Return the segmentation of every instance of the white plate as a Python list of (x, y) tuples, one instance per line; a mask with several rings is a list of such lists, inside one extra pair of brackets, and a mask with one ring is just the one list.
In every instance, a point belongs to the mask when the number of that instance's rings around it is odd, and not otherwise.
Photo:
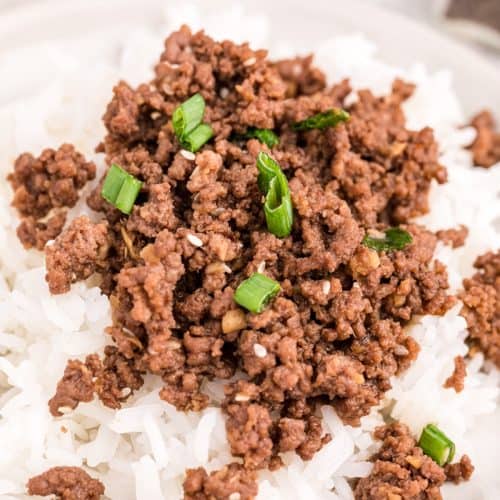
[[(272, 22), (273, 38), (297, 42), (299, 38), (306, 48), (310, 48), (320, 41), (334, 34), (361, 32), (378, 44), (382, 57), (388, 62), (404, 67), (417, 60), (425, 62), (431, 69), (448, 68), (452, 70), (457, 90), (467, 113), (472, 113), (483, 107), (500, 108), (500, 70), (475, 51), (454, 41), (419, 23), (361, 0), (242, 0), (249, 11), (268, 14)], [(129, 27), (158, 24), (163, 7), (180, 0), (45, 0), (26, 4), (3, 15), (0, 21), (0, 53), (20, 46), (38, 44), (48, 40), (86, 38), (91, 39), (93, 33), (121, 29), (126, 37)], [(197, 2), (212, 12), (221, 12), (234, 2), (227, 0), (208, 0)]]

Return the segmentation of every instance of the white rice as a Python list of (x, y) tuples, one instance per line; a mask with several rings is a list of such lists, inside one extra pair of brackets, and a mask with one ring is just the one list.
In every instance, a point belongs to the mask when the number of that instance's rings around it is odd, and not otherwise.
[[(0, 498), (23, 498), (28, 478), (58, 464), (82, 466), (104, 483), (109, 499), (180, 499), (185, 468), (203, 466), (212, 471), (233, 460), (226, 441), (223, 416), (216, 403), (222, 399), (221, 383), (209, 382), (205, 387), (215, 406), (198, 413), (182, 414), (158, 398), (159, 378), (148, 376), (144, 387), (119, 411), (112, 411), (98, 402), (86, 403), (56, 419), (49, 415), (47, 405), (68, 359), (102, 351), (107, 339), (102, 330), (111, 323), (109, 302), (91, 282), (75, 284), (67, 295), (51, 296), (44, 281), (43, 254), (23, 251), (15, 234), (17, 216), (10, 206), (11, 190), (4, 181), (0, 182), (0, 445)], [(291, 453), (283, 456), (287, 466), (276, 472), (260, 472), (259, 499), (352, 499), (349, 479), (368, 475), (372, 466), (367, 459), (377, 447), (370, 434), (383, 421), (380, 410), (408, 424), (417, 435), (425, 423), (436, 422), (456, 441), (458, 454), (468, 452), (477, 468), (472, 480), (458, 488), (447, 485), (443, 490), (446, 498), (491, 499), (500, 497), (500, 479), (496, 473), (500, 450), (492, 446), (498, 427), (498, 372), (484, 364), (480, 354), (469, 362), (464, 391), (458, 394), (441, 386), (452, 371), (454, 356), (467, 353), (465, 323), (456, 306), (443, 317), (423, 317), (409, 329), (423, 348), (418, 359), (405, 374), (393, 380), (393, 387), (380, 407), (364, 418), (359, 429), (343, 425), (331, 407), (323, 407), (324, 427), (334, 438), (308, 463)], [(81, 44), (75, 54), (73, 44), (38, 46), (3, 55), (0, 59), (1, 86), (0, 93), (0, 177), (4, 179), (17, 155), (27, 150), (37, 153), (44, 147), (70, 141), (102, 168), (103, 157), (92, 152), (104, 132), (100, 118), (114, 82), (123, 77), (135, 84), (148, 78), (164, 36), (185, 21), (195, 28), (204, 27), (215, 37), (229, 37), (239, 41), (250, 40), (256, 46), (270, 46), (268, 20), (244, 13), (240, 6), (203, 18), (193, 6), (185, 5), (167, 10), (161, 28), (140, 27), (123, 41), (120, 33), (96, 40), (93, 46)], [(355, 88), (370, 87), (377, 93), (387, 92), (395, 75), (419, 84), (417, 92), (405, 106), (410, 127), (433, 126), (440, 143), (442, 161), (448, 168), (450, 181), (445, 185), (432, 187), (432, 213), (420, 220), (432, 229), (442, 229), (465, 223), (471, 231), (466, 246), (456, 251), (440, 246), (436, 256), (448, 265), (453, 290), (460, 287), (462, 277), (471, 273), (474, 256), (500, 246), (500, 235), (495, 228), (500, 212), (500, 167), (485, 171), (471, 168), (471, 155), (462, 148), (475, 136), (472, 128), (457, 129), (465, 120), (448, 71), (431, 74), (419, 63), (405, 69), (390, 67), (377, 58), (375, 47), (360, 35), (330, 39), (316, 49), (318, 64), (327, 71), (331, 82), (349, 76)], [(298, 48), (279, 44), (279, 55), (292, 54)], [(90, 212), (81, 201), (70, 215)], [(199, 247), (199, 237), (188, 235), (189, 242)], [(23, 74), (35, 62), (40, 71)], [(18, 87), (28, 77), (33, 85)], [(7, 98), (17, 93), (20, 99)]]

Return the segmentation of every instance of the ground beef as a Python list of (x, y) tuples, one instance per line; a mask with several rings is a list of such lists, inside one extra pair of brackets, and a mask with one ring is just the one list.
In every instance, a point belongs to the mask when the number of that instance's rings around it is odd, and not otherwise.
[(110, 243), (108, 233), (108, 223), (104, 221), (94, 225), (85, 215), (73, 220), (67, 230), (56, 239), (54, 243), (46, 249), (46, 261), (47, 273), (46, 277), (51, 293), (58, 294), (69, 291), (71, 284), (77, 281), (87, 278), (99, 269), (105, 268)]
[(450, 246), (454, 249), (458, 248), (464, 245), (467, 238), (469, 231), (465, 225), (461, 225), (457, 228), (437, 231), (436, 235), (440, 241)]
[(94, 179), (96, 174), (96, 166), (91, 162), (87, 162), (82, 154), (78, 153), (72, 145), (64, 144), (56, 150), (46, 148), (37, 159), (31, 153), (24, 153), (17, 158), (14, 165), (14, 171), (8, 177), (14, 191), (13, 205), (18, 211), (22, 220), (17, 232), (19, 238), (25, 248), (36, 248), (41, 251), (46, 243), (57, 236), (64, 226), (66, 214), (64, 209), (75, 205), (78, 199), (78, 191), (90, 180)]
[(128, 359), (113, 346), (106, 346), (103, 361), (95, 354), (87, 356), (85, 363), (78, 360), (70, 360), (66, 366), (63, 378), (58, 382), (55, 395), (49, 402), (49, 408), (53, 416), (60, 416), (66, 411), (76, 408), (79, 402), (90, 402), (96, 394), (105, 405), (111, 408), (119, 408), (122, 402), (126, 400), (133, 392), (141, 387), (143, 383), (141, 371), (136, 365), (134, 359)]
[[(97, 272), (102, 276), (101, 288), (111, 300), (113, 324), (106, 330), (114, 342), (103, 361), (95, 357), (70, 364), (50, 406), (55, 414), (61, 405), (72, 406), (96, 393), (106, 405), (117, 408), (130, 392), (141, 385), (144, 372), (158, 374), (164, 383), (159, 396), (183, 411), (203, 409), (210, 401), (202, 390), (205, 379), (230, 379), (240, 369), (246, 379), (228, 382), (222, 407), (226, 415), (227, 436), (233, 454), (241, 458), (246, 469), (280, 466), (279, 452), (294, 451), (308, 461), (331, 437), (323, 433), (316, 407), (330, 403), (345, 422), (356, 426), (391, 387), (391, 377), (406, 369), (418, 354), (418, 345), (404, 330), (417, 314), (443, 315), (455, 302), (449, 294), (445, 265), (432, 259), (438, 236), (409, 220), (428, 211), (428, 193), (432, 182), (446, 182), (446, 170), (438, 163), (438, 148), (431, 129), (407, 130), (401, 104), (412, 94), (414, 86), (396, 79), (388, 96), (379, 97), (362, 90), (353, 105), (345, 101), (351, 90), (347, 80), (327, 88), (324, 75), (308, 57), (270, 63), (265, 52), (227, 41), (217, 43), (202, 32), (194, 34), (185, 26), (168, 37), (153, 80), (136, 88), (119, 82), (103, 118), (108, 133), (97, 149), (105, 154), (107, 164), (116, 163), (144, 183), (130, 217), (126, 217), (99, 196), (103, 178), (87, 201), (103, 220), (97, 223), (78, 217), (47, 249), (47, 280), (52, 293), (65, 293), (73, 282)], [(279, 239), (267, 230), (257, 178), (256, 157), (260, 151), (269, 151), (287, 175), (296, 217), (290, 237)], [(215, 137), (195, 155), (186, 155), (174, 133), (170, 117), (177, 106), (198, 91), (206, 101), (205, 121), (211, 124)], [(251, 314), (238, 307), (232, 298), (239, 284), (257, 270), (279, 282), (282, 290), (261, 314)], [(361, 243), (367, 231), (381, 231), (394, 224), (411, 233), (414, 242), (402, 250), (376, 252)], [(352, 118), (334, 128), (296, 132), (292, 123), (333, 107), (347, 108)], [(239, 139), (249, 127), (273, 128), (281, 142), (270, 150), (256, 139)], [(213, 495), (210, 477), (199, 471), (189, 474), (186, 494)], [(86, 369), (94, 376), (87, 384)], [(75, 380), (78, 389), (66, 387)]]
[(500, 250), (495, 253), (489, 252), (477, 258), (474, 265), (478, 271), (470, 278), (463, 280), (463, 289), (459, 295), (463, 303), (461, 314), (466, 319), (469, 333), (468, 340), (472, 350), (481, 349), (487, 358), (500, 367)]
[(475, 165), (481, 167), (488, 168), (494, 165), (500, 161), (500, 132), (496, 132), (496, 126), (494, 118), (491, 112), (485, 110), (476, 115), (472, 120), (471, 124), (476, 130), (477, 135), (476, 138), (470, 147), (473, 155), (473, 160)]
[(184, 483), (184, 500), (251, 500), (255, 498), (257, 494), (256, 472), (247, 470), (239, 464), (232, 463), (220, 470), (214, 471), (209, 474), (202, 468), (192, 469), (188, 469)]
[(446, 475), (447, 480), (455, 483), (456, 484), (460, 483), (460, 482), (469, 480), (472, 475), (474, 471), (474, 467), (471, 462), (470, 458), (466, 455), (461, 457), (459, 462), (453, 464), (449, 464), (445, 466), (444, 470)]
[(93, 478), (82, 469), (78, 467), (54, 467), (39, 475), (31, 478), (28, 483), (27, 487), (29, 495), (35, 495), (42, 496), (55, 495), (57, 499), (66, 500), (99, 500), (105, 491), (103, 484), (98, 480)]
[(378, 427), (375, 432), (375, 438), (382, 441), (382, 447), (372, 458), (374, 465), (370, 475), (359, 480), (355, 488), (354, 495), (356, 500), (436, 499), (441, 499), (440, 487), (447, 479), (457, 482), (461, 479), (468, 479), (472, 473), (473, 469), (468, 456), (464, 455), (459, 463), (446, 466), (445, 470), (423, 453), (405, 424), (395, 422), (389, 425)]
[(456, 356), (454, 359), (454, 370), (451, 376), (445, 381), (444, 386), (446, 388), (453, 388), (457, 393), (462, 391), (464, 387), (464, 380), (466, 376), (466, 367), (464, 358), (461, 356)]

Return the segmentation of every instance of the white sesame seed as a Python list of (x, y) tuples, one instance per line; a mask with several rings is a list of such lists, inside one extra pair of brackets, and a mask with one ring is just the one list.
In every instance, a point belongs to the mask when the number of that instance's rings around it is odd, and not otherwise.
[(223, 267), (224, 272), (230, 274), (228, 273), (232, 273), (232, 270), (228, 265), (224, 264)]
[(404, 356), (408, 354), (409, 352), (407, 348), (401, 345), (396, 345), (394, 349), (394, 353), (398, 356)]
[(264, 358), (267, 354), (267, 349), (262, 345), (258, 343), (255, 343), (253, 347), (254, 352), (256, 356), (260, 358)]
[(151, 119), (155, 120), (159, 118), (161, 115), (161, 113), (157, 111), (153, 111), (150, 115)]
[(323, 283), (322, 288), (322, 292), (323, 290), (324, 295), (328, 295), (331, 289), (331, 284), (330, 282), (325, 280)]
[(193, 246), (198, 247), (202, 247), (203, 245), (203, 241), (199, 238), (196, 236), (192, 234), (188, 234), (187, 237), (187, 239)]
[(180, 152), (181, 156), (183, 156), (186, 160), (193, 161), (196, 159), (196, 155), (193, 153), (184, 149), (183, 148)]
[(229, 495), (228, 500), (240, 500), (241, 496), (239, 492), (234, 492)]
[(225, 99), (229, 94), (229, 90), (227, 88), (223, 87), (222, 89), (221, 87), (219, 94), (222, 99)]
[(250, 58), (244, 61), (243, 64), (244, 66), (248, 67), (254, 65), (257, 61), (256, 57), (250, 57)]
[(70, 413), (72, 410), (73, 409), (67, 406), (62, 406), (58, 408), (59, 413), (66, 414)]
[(261, 261), (258, 265), (257, 270), (258, 273), (263, 273), (265, 269), (266, 265), (265, 261)]
[(369, 229), (367, 232), (369, 236), (370, 236), (373, 238), (380, 239), (384, 239), (385, 237), (385, 233), (375, 229)]
[(234, 398), (236, 402), (246, 402), (250, 400), (250, 397), (246, 395), (241, 393), (237, 393)]
[(121, 390), (121, 397), (126, 397), (130, 395), (132, 391), (131, 388), (127, 387), (126, 387)]

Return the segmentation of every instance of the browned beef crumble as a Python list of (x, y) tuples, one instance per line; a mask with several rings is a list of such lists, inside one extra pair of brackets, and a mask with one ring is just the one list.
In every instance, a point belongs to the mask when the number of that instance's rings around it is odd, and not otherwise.
[(493, 252), (489, 252), (477, 258), (474, 265), (478, 271), (470, 278), (463, 280), (463, 289), (459, 296), (464, 303), (461, 314), (466, 319), (469, 333), (468, 340), (473, 350), (480, 349), (485, 355), (489, 359), (500, 368), (500, 250)]
[(28, 494), (42, 496), (55, 495), (62, 500), (99, 500), (105, 491), (103, 484), (98, 480), (93, 478), (82, 469), (78, 467), (54, 467), (41, 474), (30, 479), (27, 486)]
[(462, 391), (464, 387), (464, 380), (467, 374), (466, 369), (465, 361), (463, 356), (456, 356), (454, 359), (454, 370), (450, 377), (445, 381), (444, 386), (446, 388), (453, 388), (457, 393)]
[(207, 474), (203, 468), (191, 469), (187, 470), (187, 474), (184, 483), (184, 500), (232, 500), (237, 497), (240, 500), (250, 500), (256, 497), (258, 491), (255, 471), (245, 469), (241, 464), (232, 463), (220, 470)]
[(36, 248), (41, 251), (47, 242), (60, 234), (66, 219), (66, 208), (74, 206), (78, 200), (78, 191), (90, 180), (94, 179), (96, 174), (96, 166), (91, 162), (87, 162), (83, 156), (70, 144), (64, 144), (56, 150), (46, 149), (36, 158), (28, 152), (19, 156), (14, 165), (14, 171), (8, 177), (14, 191), (13, 205), (18, 211), (22, 219), (17, 231), (18, 236), (25, 248)]
[[(245, 471), (237, 464), (209, 476), (200, 470), (188, 473), (186, 495), (208, 499), (231, 478), (244, 485), (252, 483), (250, 469), (280, 467), (279, 452), (292, 451), (309, 460), (331, 437), (324, 434), (315, 410), (318, 404), (331, 404), (345, 422), (356, 426), (390, 387), (390, 378), (408, 367), (418, 354), (418, 345), (404, 330), (416, 314), (444, 314), (455, 301), (448, 293), (446, 266), (432, 258), (438, 237), (409, 220), (428, 211), (428, 192), (432, 181), (446, 182), (446, 170), (438, 162), (438, 148), (431, 129), (407, 131), (401, 103), (413, 93), (413, 86), (396, 79), (390, 95), (378, 98), (365, 89), (352, 106), (344, 103), (351, 90), (348, 80), (327, 88), (323, 72), (312, 66), (310, 57), (270, 63), (265, 52), (227, 41), (217, 43), (202, 32), (194, 34), (185, 26), (168, 37), (152, 81), (134, 88), (120, 81), (103, 117), (108, 133), (97, 149), (145, 184), (130, 216), (125, 217), (100, 197), (102, 181), (88, 199), (88, 205), (103, 216), (98, 224), (80, 216), (47, 249), (47, 280), (52, 293), (65, 293), (75, 281), (100, 273), (102, 290), (110, 297), (114, 323), (106, 330), (116, 345), (107, 348), (103, 362), (94, 354), (84, 362), (71, 360), (50, 404), (51, 413), (58, 416), (61, 406), (73, 407), (97, 394), (106, 405), (115, 408), (142, 384), (142, 374), (152, 372), (165, 382), (159, 396), (181, 410), (201, 410), (210, 402), (201, 389), (204, 379), (229, 379), (240, 369), (247, 379), (226, 384), (224, 405), (228, 440), (233, 454), (242, 459)], [(248, 127), (273, 128), (281, 142), (270, 151), (288, 177), (296, 217), (291, 235), (281, 240), (268, 232), (262, 210), (262, 199), (257, 184), (256, 155), (269, 149), (256, 140), (234, 141), (229, 138), (245, 132)], [(170, 120), (177, 106), (198, 91), (207, 103), (205, 118), (216, 135), (191, 161), (184, 156)], [(246, 313), (232, 301), (236, 286), (258, 269), (281, 284), (281, 293), (260, 315)], [(414, 242), (403, 250), (377, 253), (361, 244), (367, 230), (381, 230), (397, 224), (412, 234)], [(335, 106), (347, 109), (352, 116), (348, 122), (326, 130), (294, 131), (290, 124)], [(253, 485), (241, 494), (253, 495)]]
[(480, 167), (489, 168), (500, 161), (500, 133), (496, 129), (496, 124), (493, 116), (490, 111), (484, 110), (476, 115), (472, 120), (471, 124), (476, 130), (477, 136), (470, 148), (473, 154), (473, 160), (475, 165)]
[(469, 231), (465, 225), (461, 225), (457, 228), (450, 229), (437, 231), (436, 235), (439, 240), (445, 244), (450, 245), (454, 249), (461, 247), (465, 244)]
[(402, 499), (413, 500), (436, 500), (442, 498), (439, 488), (447, 479), (458, 483), (462, 480), (469, 479), (474, 469), (468, 456), (464, 455), (459, 462), (442, 468), (429, 457), (424, 454), (406, 425), (397, 422), (386, 426), (378, 427), (375, 431), (375, 438), (383, 442), (381, 448), (372, 458), (374, 465), (372, 471), (369, 476), (359, 480), (354, 491), (355, 500), (398, 500)]

